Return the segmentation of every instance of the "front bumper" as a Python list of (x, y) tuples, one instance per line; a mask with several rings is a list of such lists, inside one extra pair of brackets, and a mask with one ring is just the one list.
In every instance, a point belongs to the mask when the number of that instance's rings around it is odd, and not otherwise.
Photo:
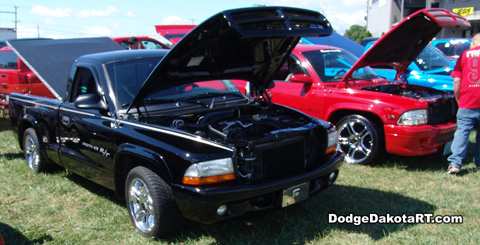
[[(288, 178), (260, 184), (245, 185), (234, 185), (222, 187), (203, 188), (174, 184), (172, 187), (177, 205), (180, 211), (185, 218), (202, 223), (212, 223), (222, 220), (239, 216), (251, 211), (260, 211), (278, 207), (282, 207), (282, 199), (283, 191), (290, 187), (304, 183), (308, 183), (309, 187), (308, 198), (332, 185), (335, 181), (338, 174), (338, 170), (342, 163), (342, 153), (336, 152), (329, 160), (326, 164), (314, 170)], [(222, 205), (226, 205), (228, 211), (223, 215), (217, 215), (217, 209)], [(330, 180), (330, 174), (335, 172), (335, 178)]]
[(440, 148), (444, 146), (448, 142), (453, 140), (453, 135), (456, 129), (456, 123), (448, 123), (446, 124), (431, 126), (433, 125), (412, 126), (384, 125), (385, 138), (386, 146), (386, 150), (388, 153), (406, 156), (417, 156), (431, 154), (435, 153)]

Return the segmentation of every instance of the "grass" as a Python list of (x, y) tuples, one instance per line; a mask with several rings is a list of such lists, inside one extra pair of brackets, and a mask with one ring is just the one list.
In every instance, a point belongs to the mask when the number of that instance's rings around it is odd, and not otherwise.
[[(133, 229), (125, 205), (114, 197), (113, 192), (62, 170), (46, 174), (33, 174), (28, 168), (12, 131), (4, 125), (0, 130), (0, 151), (2, 155), (0, 162), (0, 233), (7, 244), (182, 244), (315, 244), (319, 243), (334, 244), (390, 244), (394, 243), (409, 244), (476, 244), (480, 243), (480, 202), (478, 193), (480, 189), (480, 174), (474, 171), (474, 165), (471, 158), (458, 176), (446, 175), (447, 162), (445, 157), (438, 155), (419, 157), (388, 156), (382, 161), (369, 166), (344, 164), (335, 185), (309, 200), (283, 209), (247, 215), (239, 218), (210, 225), (189, 222), (178, 236), (162, 240), (154, 240), (143, 237)], [(357, 226), (350, 224), (328, 224), (328, 214), (349, 215), (368, 215), (372, 214), (409, 215), (428, 213), (435, 215), (463, 215), (463, 224), (365, 224)]]

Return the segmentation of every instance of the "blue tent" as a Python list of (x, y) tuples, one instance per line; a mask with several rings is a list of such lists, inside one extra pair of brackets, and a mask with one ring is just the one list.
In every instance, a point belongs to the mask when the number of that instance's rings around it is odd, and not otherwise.
[(332, 32), (334, 33), (330, 36), (324, 37), (304, 37), (300, 40), (304, 42), (304, 43), (311, 44), (316, 44), (327, 45), (342, 48), (352, 53), (356, 56), (358, 57), (362, 56), (364, 49), (364, 47), (358, 43), (348, 38), (341, 35), (336, 32)]

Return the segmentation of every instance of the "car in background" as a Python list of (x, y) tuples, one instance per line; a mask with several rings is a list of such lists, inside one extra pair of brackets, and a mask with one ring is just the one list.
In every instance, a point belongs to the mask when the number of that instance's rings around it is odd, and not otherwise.
[[(345, 154), (344, 161), (353, 164), (369, 164), (378, 160), (386, 153), (408, 156), (418, 156), (434, 153), (453, 138), (453, 134), (456, 128), (454, 116), (454, 99), (453, 94), (425, 87), (409, 86), (404, 88), (399, 84), (391, 82), (375, 73), (370, 67), (366, 66), (359, 69), (354, 69), (354, 64), (359, 61), (357, 57), (345, 50), (335, 47), (320, 45), (305, 45), (297, 45), (285, 65), (275, 76), (275, 86), (269, 90), (272, 102), (292, 107), (315, 117), (332, 122), (337, 127), (338, 135), (338, 148)], [(236, 82), (237, 87), (243, 85)]]
[[(453, 79), (450, 75), (454, 68), (455, 62), (446, 57), (443, 53), (431, 45), (429, 43), (420, 53), (408, 66), (404, 74), (398, 74), (394, 67), (385, 65), (373, 65), (372, 67), (377, 74), (384, 77), (393, 82), (404, 82), (413, 85), (417, 85), (424, 86), (446, 91), (453, 91)], [(376, 42), (370, 42), (365, 47), (364, 52), (366, 52)]]
[(6, 46), (0, 48), (0, 118), (8, 118), (9, 116), (8, 106), (9, 94), (14, 92), (22, 94), (28, 94), (45, 97), (56, 98), (50, 91), (37, 77), (27, 66), (13, 51), (10, 47)]
[(471, 39), (463, 38), (454, 38), (452, 39), (437, 39), (433, 40), (431, 44), (445, 54), (446, 56), (455, 60), (459, 58), (462, 53), (466, 50), (470, 48)]
[[(139, 41), (140, 46), (141, 44), (141, 49), (170, 49), (170, 47), (152, 38), (145, 36), (136, 36), (136, 37)], [(126, 49), (128, 49), (128, 40), (132, 37), (114, 37), (110, 39), (112, 39)]]

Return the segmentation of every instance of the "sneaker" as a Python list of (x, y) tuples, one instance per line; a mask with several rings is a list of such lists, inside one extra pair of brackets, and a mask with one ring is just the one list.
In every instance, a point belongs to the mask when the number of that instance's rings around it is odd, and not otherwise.
[(451, 165), (450, 165), (448, 169), (448, 174), (455, 174), (459, 172), (460, 170), (461, 169), (455, 166)]

